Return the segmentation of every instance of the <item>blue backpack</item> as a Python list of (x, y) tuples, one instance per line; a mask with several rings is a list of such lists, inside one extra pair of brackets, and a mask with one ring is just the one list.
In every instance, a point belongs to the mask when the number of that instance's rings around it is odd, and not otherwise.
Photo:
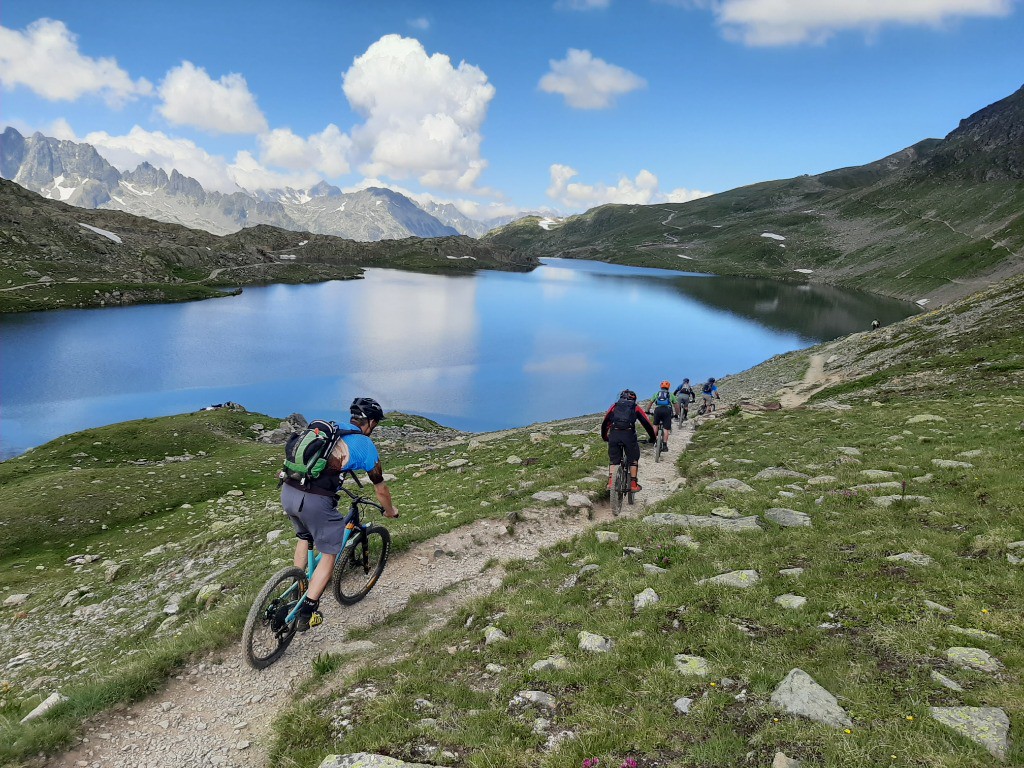
[(668, 389), (661, 389), (655, 400), (655, 407), (671, 406), (671, 397)]

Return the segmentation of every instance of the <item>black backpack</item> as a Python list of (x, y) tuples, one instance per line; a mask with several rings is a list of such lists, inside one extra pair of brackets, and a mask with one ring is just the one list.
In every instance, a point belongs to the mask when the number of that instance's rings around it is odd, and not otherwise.
[(617, 401), (613, 408), (610, 423), (613, 429), (633, 429), (636, 421), (636, 402), (630, 399), (622, 398)]
[(705, 394), (712, 394), (713, 385), (707, 381), (702, 388), (702, 392)]
[(289, 480), (305, 486), (322, 475), (327, 468), (330, 455), (338, 441), (345, 435), (360, 433), (358, 429), (341, 429), (334, 421), (317, 420), (310, 422), (304, 431), (292, 435), (285, 447), (285, 458), (281, 475), (281, 481)]

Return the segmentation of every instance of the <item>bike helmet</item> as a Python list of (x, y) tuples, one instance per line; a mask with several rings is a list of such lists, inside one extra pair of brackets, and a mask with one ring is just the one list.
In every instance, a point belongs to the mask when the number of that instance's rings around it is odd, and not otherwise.
[(353, 401), (350, 407), (350, 414), (354, 417), (358, 417), (379, 422), (384, 419), (384, 413), (382, 408), (378, 402), (372, 398), (362, 397), (357, 397)]
[(636, 400), (637, 396), (635, 392), (631, 390), (625, 388), (619, 395), (619, 399), (625, 399)]
[(710, 377), (712, 378), (709, 378), (709, 383), (715, 383), (716, 379), (714, 377)]
[(689, 378), (684, 378), (683, 381), (684, 384), (689, 383)]
[(671, 388), (671, 382), (667, 380), (663, 380), (659, 386), (663, 389), (667, 389)]

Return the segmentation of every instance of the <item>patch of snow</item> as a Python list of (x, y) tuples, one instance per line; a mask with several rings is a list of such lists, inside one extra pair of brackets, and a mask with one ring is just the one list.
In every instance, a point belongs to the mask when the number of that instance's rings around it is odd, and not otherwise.
[(453, 256), (449, 255), (445, 257), (450, 260), (463, 260), (467, 259), (476, 260), (476, 257), (470, 256)]
[(69, 199), (74, 193), (77, 189), (77, 187), (55, 187), (54, 189), (58, 194), (58, 196), (61, 201), (65, 201)]
[(923, 306), (929, 303), (930, 299), (924, 298), (925, 299), (920, 299), (915, 302), (918, 306)]
[(118, 203), (123, 205), (124, 204), (124, 200), (114, 195), (111, 195), (111, 199)]
[(803, 211), (803, 213), (808, 214), (812, 214), (816, 212), (814, 209), (810, 209), (812, 210), (807, 210)]
[(133, 193), (137, 195), (144, 196), (151, 196), (155, 193), (152, 191), (145, 191), (137, 189), (132, 183), (123, 181), (120, 181), (120, 185), (123, 186)]
[(722, 228), (723, 225), (711, 225), (713, 229), (714, 228)]
[(786, 238), (780, 235), (768, 232), (761, 233), (761, 237), (768, 238), (780, 241), (784, 241)]
[(107, 238), (116, 243), (120, 244), (122, 241), (120, 237), (112, 232), (82, 223), (79, 223), (79, 225), (95, 233)]
[(678, 254), (678, 257), (681, 258), (689, 260), (693, 260), (693, 257), (683, 254)]
[(779, 243), (781, 249), (782, 248), (786, 248), (786, 246), (787, 245)]
[(544, 230), (549, 231), (554, 228), (558, 226), (559, 222), (555, 219), (549, 218), (545, 218), (538, 221), (538, 226)]
[(378, 199), (378, 200), (375, 201), (375, 206), (377, 206), (381, 205), (383, 201)]
[(342, 205), (336, 209), (336, 212), (341, 212), (345, 210), (346, 204), (347, 203), (342, 203)]
[(806, 274), (812, 274), (814, 270), (801, 268), (799, 269), (794, 269), (795, 272)]
[(303, 246), (307, 244), (308, 242), (308, 240), (302, 240), (304, 241), (300, 241), (298, 245), (301, 246)]
[(279, 255), (278, 258), (282, 260), (296, 260), (296, 255)]

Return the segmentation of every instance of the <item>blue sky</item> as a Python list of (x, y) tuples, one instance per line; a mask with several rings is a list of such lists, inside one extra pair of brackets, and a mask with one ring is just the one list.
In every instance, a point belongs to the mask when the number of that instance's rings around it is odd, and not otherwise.
[(680, 200), (760, 181), (870, 162), (926, 137), (943, 137), (963, 118), (1024, 84), (1023, 0), (544, 0), (536, 2), (234, 2), (61, 2), (5, 0), (0, 17), (0, 123), (92, 143), (118, 168), (132, 168), (143, 159), (196, 177), (209, 189), (303, 186), (324, 178), (346, 189), (378, 183), (417, 195), (455, 203), (474, 216), (545, 207), (571, 213), (605, 202), (649, 203)]

